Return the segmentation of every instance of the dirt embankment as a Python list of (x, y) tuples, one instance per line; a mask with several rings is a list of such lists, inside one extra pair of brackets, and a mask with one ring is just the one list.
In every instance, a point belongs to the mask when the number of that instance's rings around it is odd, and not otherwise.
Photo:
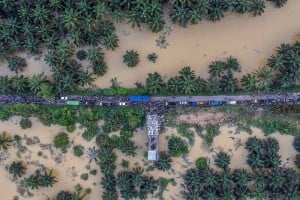
[(191, 125), (196, 125), (201, 127), (205, 127), (208, 125), (220, 125), (227, 121), (231, 119), (231, 117), (230, 116), (225, 114), (226, 113), (217, 113), (203, 112), (199, 112), (195, 114), (189, 114), (179, 115), (176, 120), (180, 123), (183, 123)]

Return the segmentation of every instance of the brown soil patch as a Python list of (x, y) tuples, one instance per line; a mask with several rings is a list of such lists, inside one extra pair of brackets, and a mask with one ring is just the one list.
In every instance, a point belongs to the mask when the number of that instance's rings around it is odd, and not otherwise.
[(202, 112), (198, 112), (200, 113), (192, 114), (187, 114), (178, 116), (177, 119), (178, 122), (184, 123), (192, 125), (196, 125), (201, 127), (205, 127), (208, 125), (215, 125), (222, 124), (226, 121), (230, 120), (230, 116), (223, 113), (218, 113)]

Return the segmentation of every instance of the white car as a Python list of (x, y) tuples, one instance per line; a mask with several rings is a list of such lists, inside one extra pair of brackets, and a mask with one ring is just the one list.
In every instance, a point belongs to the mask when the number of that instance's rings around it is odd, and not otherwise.
[(61, 100), (67, 100), (68, 98), (66, 95), (65, 97), (61, 97)]
[(119, 106), (125, 106), (126, 104), (126, 102), (119, 102)]
[(180, 105), (187, 105), (188, 104), (187, 101), (180, 101)]
[(229, 101), (228, 104), (233, 105), (237, 104), (237, 102), (235, 101)]

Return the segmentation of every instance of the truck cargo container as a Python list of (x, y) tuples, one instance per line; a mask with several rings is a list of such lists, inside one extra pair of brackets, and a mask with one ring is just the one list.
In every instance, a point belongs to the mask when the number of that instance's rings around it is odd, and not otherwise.
[(129, 101), (134, 102), (149, 102), (150, 101), (150, 97), (148, 96), (130, 96), (129, 99)]
[(71, 101), (67, 101), (67, 105), (73, 105), (71, 106), (79, 105), (81, 103), (78, 101), (73, 101), (75, 100)]

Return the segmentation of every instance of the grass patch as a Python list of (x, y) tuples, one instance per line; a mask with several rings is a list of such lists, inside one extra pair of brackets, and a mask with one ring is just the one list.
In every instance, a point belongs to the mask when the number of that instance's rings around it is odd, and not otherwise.
[(180, 135), (188, 139), (190, 145), (193, 146), (194, 142), (195, 142), (195, 138), (193, 137), (195, 137), (194, 132), (190, 131), (188, 126), (184, 124), (181, 124), (177, 126), (177, 130)]

